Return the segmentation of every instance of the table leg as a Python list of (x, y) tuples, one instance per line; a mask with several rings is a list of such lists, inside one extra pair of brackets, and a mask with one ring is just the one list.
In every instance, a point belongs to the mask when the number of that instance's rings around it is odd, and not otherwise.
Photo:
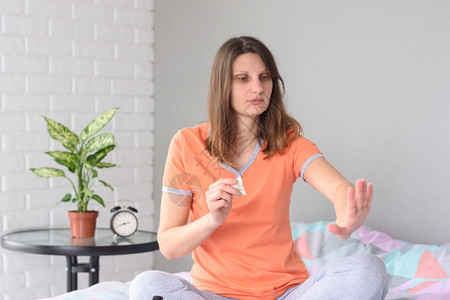
[(77, 289), (77, 279), (78, 279), (76, 270), (74, 270), (74, 267), (78, 266), (77, 257), (75, 256), (66, 256), (66, 262), (67, 282), (67, 291), (69, 292)]
[(99, 282), (99, 256), (90, 256), (89, 267), (89, 284), (90, 286), (95, 284)]
[(89, 287), (99, 282), (99, 256), (90, 256), (89, 263), (78, 263), (77, 256), (66, 256), (67, 268), (66, 266), (67, 276), (67, 293), (78, 289), (78, 273), (82, 272), (89, 273)]

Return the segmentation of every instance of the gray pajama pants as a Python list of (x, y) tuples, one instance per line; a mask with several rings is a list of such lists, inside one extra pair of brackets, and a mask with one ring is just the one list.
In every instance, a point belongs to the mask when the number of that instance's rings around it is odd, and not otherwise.
[[(337, 260), (325, 266), (315, 274), (309, 278), (303, 283), (295, 287), (289, 289), (282, 295), (275, 299), (280, 300), (291, 300), (296, 299), (319, 300), (361, 300), (384, 299), (386, 295), (388, 286), (388, 282), (385, 265), (378, 257), (368, 254), (359, 254)], [(133, 280), (130, 286), (130, 300), (137, 300), (151, 299), (155, 295), (163, 296), (165, 300), (192, 300), (203, 299), (220, 300), (231, 299), (210, 292), (198, 290), (187, 281), (180, 277), (172, 274), (160, 271), (148, 271), (140, 274)]]

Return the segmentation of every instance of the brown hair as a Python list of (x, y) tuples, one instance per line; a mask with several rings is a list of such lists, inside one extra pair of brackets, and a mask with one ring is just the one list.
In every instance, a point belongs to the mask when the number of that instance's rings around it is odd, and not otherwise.
[(272, 93), (268, 108), (260, 115), (259, 130), (257, 137), (265, 142), (262, 150), (268, 159), (276, 153), (282, 153), (290, 141), (302, 134), (302, 128), (299, 122), (289, 115), (286, 111), (283, 99), (285, 88), (283, 80), (280, 75), (272, 54), (268, 48), (260, 41), (252, 37), (242, 36), (227, 40), (219, 49), (214, 60), (211, 73), (208, 101), (208, 110), (210, 125), (210, 135), (206, 141), (206, 145), (209, 152), (221, 162), (231, 163), (236, 153), (237, 118), (230, 101), (231, 94), (232, 66), (235, 60), (239, 55), (247, 53), (254, 53), (259, 55), (270, 73), (273, 83)]

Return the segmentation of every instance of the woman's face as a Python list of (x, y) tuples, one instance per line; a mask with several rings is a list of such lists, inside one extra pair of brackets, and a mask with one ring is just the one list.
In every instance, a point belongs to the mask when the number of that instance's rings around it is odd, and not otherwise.
[(259, 55), (254, 53), (246, 53), (236, 57), (232, 67), (231, 100), (232, 107), (239, 117), (256, 117), (263, 113), (268, 108), (273, 86), (272, 78), (264, 63)]

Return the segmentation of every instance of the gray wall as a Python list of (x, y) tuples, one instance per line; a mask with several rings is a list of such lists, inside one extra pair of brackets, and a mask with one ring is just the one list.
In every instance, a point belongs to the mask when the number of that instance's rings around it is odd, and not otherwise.
[[(328, 159), (351, 181), (363, 176), (374, 184), (375, 194), (371, 212), (366, 225), (397, 238), (417, 243), (441, 243), (450, 240), (450, 207), (447, 187), (450, 180), (450, 159), (447, 154), (450, 148), (449, 122), (450, 102), (450, 2), (429, 0), (338, 1), (334, 0), (308, 1), (221, 1), (199, 0), (192, 1), (156, 0), (155, 5), (155, 199), (160, 199), (160, 186), (167, 148), (172, 135), (179, 129), (206, 120), (205, 107), (211, 63), (217, 49), (226, 39), (238, 35), (253, 35), (265, 42), (275, 55), (287, 88), (287, 102), (289, 110), (304, 126), (305, 136), (317, 143)], [(296, 184), (292, 198), (292, 220), (300, 221), (333, 220), (334, 210), (325, 198), (300, 180)], [(187, 269), (191, 261), (186, 258), (168, 262), (160, 256), (156, 261), (156, 268), (172, 271)]]

